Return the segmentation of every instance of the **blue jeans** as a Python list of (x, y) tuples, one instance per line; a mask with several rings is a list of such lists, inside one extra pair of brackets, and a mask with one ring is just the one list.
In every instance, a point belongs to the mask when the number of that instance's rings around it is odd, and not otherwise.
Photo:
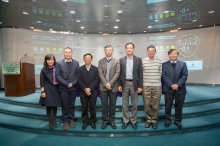
[(62, 106), (62, 119), (63, 123), (67, 123), (71, 121), (72, 120), (74, 120), (75, 116), (75, 105), (76, 97), (76, 93), (75, 89), (74, 91), (68, 90), (70, 91), (60, 91), (61, 102)]

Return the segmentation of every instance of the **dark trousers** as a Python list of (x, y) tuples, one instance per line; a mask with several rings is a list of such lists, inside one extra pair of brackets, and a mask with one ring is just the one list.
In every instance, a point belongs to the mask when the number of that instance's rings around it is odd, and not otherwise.
[(181, 123), (182, 119), (182, 109), (185, 98), (185, 94), (178, 94), (174, 93), (172, 94), (165, 94), (165, 113), (166, 123), (171, 123), (172, 119), (171, 121), (171, 111), (173, 103), (174, 98), (175, 100), (175, 115), (174, 122), (178, 123), (179, 124)]
[(113, 92), (110, 90), (108, 91), (100, 91), (100, 95), (102, 107), (102, 119), (104, 123), (114, 122), (115, 116), (116, 101), (117, 99), (117, 92)]
[[(83, 122), (84, 124), (95, 123), (96, 121), (96, 103), (97, 97), (85, 96), (87, 97), (80, 97), (80, 99), (82, 106), (82, 116)], [(89, 120), (88, 110), (88, 106), (90, 109), (90, 118)]]
[(76, 91), (72, 91), (70, 90), (68, 91), (60, 91), (61, 102), (62, 106), (62, 119), (63, 123), (67, 123), (71, 121), (72, 120), (74, 120), (75, 116), (75, 105), (76, 95)]

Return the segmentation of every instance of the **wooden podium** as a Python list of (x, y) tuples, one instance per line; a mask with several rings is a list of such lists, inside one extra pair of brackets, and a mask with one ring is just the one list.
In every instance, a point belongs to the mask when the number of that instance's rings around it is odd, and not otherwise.
[(21, 58), (20, 67), (20, 74), (18, 75), (5, 75), (5, 96), (25, 96), (29, 94), (35, 93), (36, 89), (35, 88), (35, 80), (34, 63), (29, 63), (26, 61), (27, 59), (25, 56), (22, 60)]

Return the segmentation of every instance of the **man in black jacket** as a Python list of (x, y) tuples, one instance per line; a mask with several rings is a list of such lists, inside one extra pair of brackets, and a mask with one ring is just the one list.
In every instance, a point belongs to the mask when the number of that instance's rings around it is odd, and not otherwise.
[[(90, 53), (86, 53), (83, 58), (85, 63), (85, 65), (84, 65), (79, 68), (78, 75), (78, 82), (80, 89), (80, 99), (82, 106), (82, 117), (83, 121), (82, 130), (85, 130), (87, 127), (89, 123), (93, 129), (96, 129), (96, 123), (95, 125), (96, 119), (96, 111), (95, 106), (96, 108), (97, 92), (97, 88), (99, 83), (98, 68), (95, 66), (94, 66), (91, 64), (93, 57)], [(88, 105), (90, 109), (90, 119), (88, 116)]]

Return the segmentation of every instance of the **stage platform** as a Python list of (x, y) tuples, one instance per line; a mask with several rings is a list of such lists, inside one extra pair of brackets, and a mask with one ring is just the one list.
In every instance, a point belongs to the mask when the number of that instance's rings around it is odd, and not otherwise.
[[(81, 98), (77, 97), (76, 102), (76, 111), (75, 115), (76, 119), (76, 128), (71, 128), (67, 131), (62, 131), (61, 112), (61, 108), (58, 108), (58, 117), (57, 121), (59, 126), (53, 130), (49, 130), (45, 107), (42, 107), (38, 104), (40, 96), (40, 90), (36, 88), (36, 93), (27, 96), (21, 97), (5, 97), (4, 90), (0, 91), (0, 126), (2, 127), (24, 131), (39, 133), (59, 135), (78, 136), (103, 137), (114, 137), (137, 136), (162, 135), (164, 134), (181, 133), (202, 130), (218, 127), (220, 127), (220, 86), (187, 85), (187, 93), (183, 109), (183, 119), (182, 123), (185, 129), (179, 131), (176, 126), (172, 123), (170, 127), (166, 129), (163, 125), (164, 121), (164, 96), (161, 97), (159, 117), (158, 124), (158, 129), (146, 128), (144, 127), (145, 123), (145, 117), (143, 101), (142, 95), (138, 97), (138, 117), (137, 130), (133, 130), (130, 124), (126, 129), (121, 129), (122, 123), (122, 115), (121, 111), (122, 103), (122, 98), (118, 97), (117, 101), (116, 114), (116, 121), (117, 129), (112, 129), (109, 125), (105, 130), (101, 129), (102, 120), (101, 117), (101, 102), (99, 96), (97, 99), (97, 129), (92, 129), (89, 125), (85, 131), (81, 130), (82, 123), (81, 112), (81, 106), (80, 99)], [(174, 110), (172, 110), (172, 115), (174, 114)]]

